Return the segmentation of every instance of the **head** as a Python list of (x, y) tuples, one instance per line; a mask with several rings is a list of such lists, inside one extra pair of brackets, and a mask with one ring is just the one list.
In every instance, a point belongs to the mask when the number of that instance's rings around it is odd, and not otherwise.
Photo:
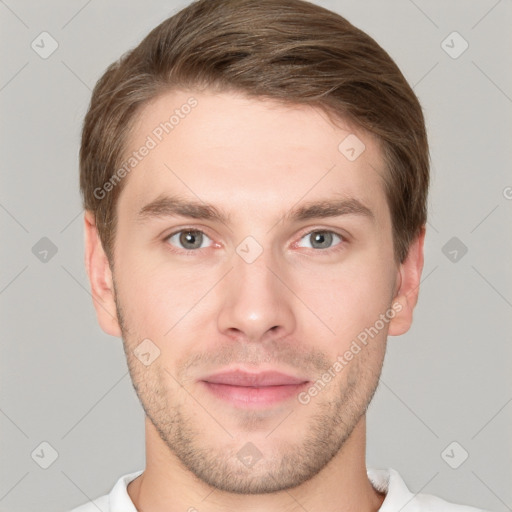
[[(265, 493), (296, 486), (318, 474), (348, 441), (362, 420), (377, 386), (388, 336), (405, 333), (411, 324), (422, 270), (429, 168), (428, 147), (423, 115), (417, 98), (392, 59), (373, 39), (333, 12), (300, 0), (204, 0), (195, 2), (158, 26), (136, 47), (110, 66), (96, 85), (84, 123), (80, 156), (80, 182), (86, 213), (86, 262), (100, 325), (109, 334), (122, 337), (132, 381), (149, 421), (170, 455), (203, 481), (230, 492)], [(206, 382), (213, 373), (236, 368), (251, 372), (278, 370), (306, 383), (290, 398), (250, 407), (220, 398)], [(243, 449), (258, 453), (258, 463), (249, 467), (243, 463)], [(295, 430), (284, 424), (269, 435), (270, 430), (290, 412)]]

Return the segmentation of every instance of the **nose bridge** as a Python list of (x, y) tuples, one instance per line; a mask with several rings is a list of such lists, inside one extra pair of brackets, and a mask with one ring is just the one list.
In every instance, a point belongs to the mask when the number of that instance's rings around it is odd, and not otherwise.
[(279, 274), (279, 262), (270, 248), (264, 248), (253, 239), (249, 237), (239, 244), (233, 257), (233, 269), (226, 277), (226, 281), (222, 287), (223, 291), (222, 304), (219, 314), (219, 328), (222, 332), (244, 337), (251, 341), (256, 341), (263, 337), (267, 331), (272, 329), (283, 335), (296, 327), (289, 292), (275, 274)]
[[(279, 294), (278, 286), (275, 275), (270, 269), (276, 271), (277, 263), (270, 249), (267, 249), (255, 257), (251, 254), (255, 259), (246, 259), (244, 255), (240, 255), (240, 251), (237, 250), (237, 256), (235, 260), (234, 277), (242, 289), (239, 292), (244, 290), (251, 291), (248, 295), (259, 296), (267, 301), (275, 300), (276, 293)], [(252, 253), (252, 247), (249, 252)]]

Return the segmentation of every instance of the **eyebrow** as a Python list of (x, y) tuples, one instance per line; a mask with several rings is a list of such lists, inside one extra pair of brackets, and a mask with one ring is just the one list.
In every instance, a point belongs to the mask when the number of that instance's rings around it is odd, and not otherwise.
[[(230, 220), (230, 215), (213, 205), (199, 201), (181, 198), (177, 196), (160, 196), (141, 208), (137, 215), (137, 220), (142, 223), (155, 218), (175, 217), (179, 216), (202, 220), (218, 221), (226, 225)], [(308, 202), (290, 210), (281, 217), (286, 221), (301, 221), (313, 219), (335, 217), (346, 215), (356, 215), (365, 217), (374, 222), (375, 216), (371, 209), (355, 198), (348, 198), (344, 197), (339, 199), (328, 199)]]

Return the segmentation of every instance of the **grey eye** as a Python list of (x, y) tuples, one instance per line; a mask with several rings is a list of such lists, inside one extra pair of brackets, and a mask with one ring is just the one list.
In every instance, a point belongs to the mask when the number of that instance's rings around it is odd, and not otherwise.
[(327, 249), (331, 247), (333, 243), (337, 238), (341, 242), (342, 240), (340, 236), (333, 232), (326, 230), (320, 230), (311, 232), (304, 236), (301, 240), (309, 241), (309, 245), (299, 245), (303, 247), (307, 247), (317, 249)]
[(173, 245), (181, 249), (190, 250), (198, 249), (209, 246), (204, 243), (211, 240), (204, 233), (198, 230), (182, 230), (169, 236), (167, 240)]

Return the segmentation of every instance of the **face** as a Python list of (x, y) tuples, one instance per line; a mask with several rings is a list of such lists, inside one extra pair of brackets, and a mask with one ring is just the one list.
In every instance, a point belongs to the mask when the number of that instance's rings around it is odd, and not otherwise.
[[(118, 219), (111, 287), (98, 296), (104, 307), (97, 308), (102, 327), (111, 334), (122, 335), (131, 378), (147, 416), (172, 455), (197, 477), (216, 488), (237, 493), (267, 493), (296, 486), (317, 475), (338, 452), (362, 418), (378, 383), (388, 334), (402, 334), (410, 324), (410, 300), (396, 293), (401, 280), (412, 289), (421, 265), (417, 256), (410, 270), (394, 262), (391, 219), (383, 187), (384, 165), (376, 139), (345, 124), (333, 125), (323, 113), (306, 106), (289, 107), (267, 100), (248, 99), (240, 95), (177, 91), (160, 96), (142, 110), (129, 139), (127, 156), (138, 150), (137, 163), (125, 178), (117, 206)], [(88, 272), (98, 263), (100, 256), (91, 256)], [(172, 129), (164, 123), (176, 111)], [(117, 315), (108, 316), (109, 300)]]

